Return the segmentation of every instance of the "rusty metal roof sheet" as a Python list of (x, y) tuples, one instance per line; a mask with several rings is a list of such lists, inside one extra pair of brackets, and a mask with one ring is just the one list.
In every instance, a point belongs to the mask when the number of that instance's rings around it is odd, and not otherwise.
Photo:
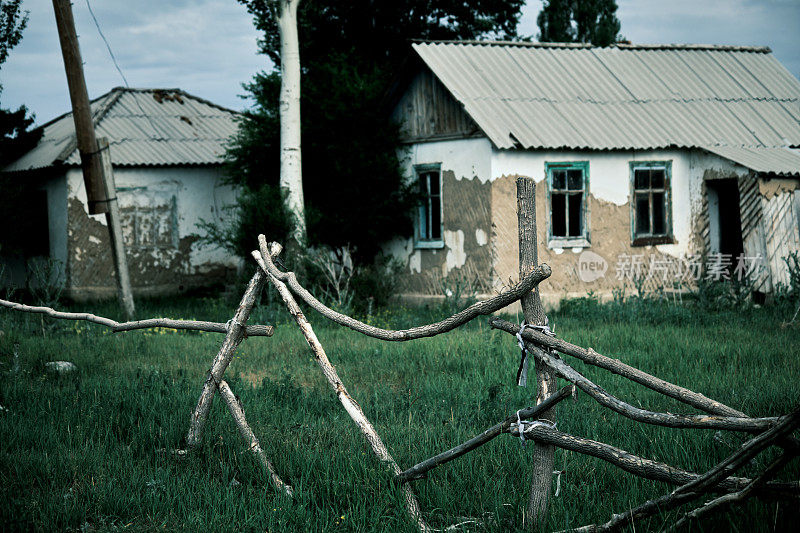
[(800, 83), (772, 55), (768, 48), (699, 45), (617, 45), (605, 48), (574, 44), (474, 42), (419, 42), (412, 44), (416, 53), (458, 101), (498, 149), (650, 149), (672, 147), (738, 146), (800, 146)]
[[(112, 162), (116, 166), (150, 166), (215, 165), (221, 163), (227, 142), (236, 131), (239, 113), (219, 106), (178, 89), (140, 89), (117, 88), (92, 101), (91, 106), (97, 136), (109, 138)], [(67, 113), (44, 125), (44, 133), (37, 146), (7, 167), (4, 171), (22, 171), (48, 167), (56, 164), (80, 165), (72, 113)]]

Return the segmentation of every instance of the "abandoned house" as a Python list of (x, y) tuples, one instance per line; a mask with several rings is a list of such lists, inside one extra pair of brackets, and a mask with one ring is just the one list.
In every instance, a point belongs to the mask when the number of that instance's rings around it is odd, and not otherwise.
[(541, 285), (551, 302), (565, 296), (606, 295), (619, 291), (686, 289), (701, 279), (740, 279), (751, 284), (756, 294), (768, 294), (789, 280), (785, 257), (800, 248), (800, 83), (774, 57), (768, 48), (695, 45), (616, 45), (602, 49), (591, 45), (491, 42), (422, 42), (413, 44), (412, 61), (392, 93), (393, 116), (403, 129), (406, 169), (425, 199), (417, 214), (415, 236), (393, 242), (389, 249), (405, 263), (406, 294), (438, 294), (453, 290), (492, 293), (518, 278), (518, 239), (515, 178), (522, 175), (535, 179), (539, 260), (552, 266), (553, 276)]
[[(172, 293), (221, 281), (237, 267), (238, 261), (223, 250), (197, 247), (199, 220), (217, 221), (225, 215), (224, 207), (235, 203), (235, 191), (223, 181), (221, 165), (226, 144), (237, 128), (237, 113), (176, 89), (138, 89), (116, 88), (91, 102), (96, 135), (108, 139), (122, 221), (123, 235), (134, 293), (142, 295)], [(44, 125), (44, 133), (37, 146), (3, 170), (29, 186), (30, 219), (38, 221), (39, 232), (26, 253), (2, 257), (15, 285), (24, 286), (25, 270), (34, 256), (47, 256), (62, 265), (65, 294), (77, 300), (115, 295), (114, 271), (105, 216), (89, 215), (72, 114), (67, 113)]]

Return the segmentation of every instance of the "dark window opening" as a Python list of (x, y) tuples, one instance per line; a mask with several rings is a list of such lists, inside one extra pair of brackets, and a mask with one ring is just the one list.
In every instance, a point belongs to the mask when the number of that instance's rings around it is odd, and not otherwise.
[(418, 241), (440, 241), (442, 237), (441, 200), (440, 174), (439, 170), (426, 170), (418, 173), (418, 178), (419, 190), (422, 200), (418, 214)]
[(672, 242), (671, 231), (669, 190), (670, 164), (666, 163), (643, 163), (632, 164), (633, 198), (632, 214), (633, 238), (633, 245), (660, 244)]
[(560, 238), (564, 239), (581, 238), (586, 236), (585, 218), (585, 200), (586, 184), (585, 163), (547, 166), (549, 176), (550, 194), (550, 238)]

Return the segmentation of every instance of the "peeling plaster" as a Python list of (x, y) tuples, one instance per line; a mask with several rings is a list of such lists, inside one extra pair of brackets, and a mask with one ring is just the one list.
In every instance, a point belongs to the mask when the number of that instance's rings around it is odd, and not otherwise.
[(788, 178), (776, 178), (768, 180), (760, 179), (758, 183), (759, 189), (759, 193), (768, 200), (770, 200), (774, 197), (779, 195), (784, 192), (791, 192), (800, 188), (800, 180)]
[(444, 240), (446, 248), (448, 249), (445, 262), (442, 268), (444, 277), (448, 274), (450, 270), (463, 266), (466, 262), (467, 256), (464, 249), (464, 232), (460, 229), (455, 231), (444, 230)]
[(410, 255), (408, 259), (409, 269), (411, 273), (421, 273), (422, 267), (422, 256), (420, 250), (416, 250), (412, 255)]
[(486, 232), (483, 229), (479, 228), (475, 230), (475, 236), (478, 246), (485, 246), (488, 242), (488, 237)]

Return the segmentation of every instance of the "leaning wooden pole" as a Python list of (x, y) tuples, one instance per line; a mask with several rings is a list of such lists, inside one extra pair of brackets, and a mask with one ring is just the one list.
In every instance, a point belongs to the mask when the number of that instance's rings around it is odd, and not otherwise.
[[(267, 262), (271, 262), (270, 256), (274, 254), (268, 249), (264, 235), (259, 235), (260, 252), (253, 250), (252, 254), (279, 293), (286, 306), (305, 338), (314, 355), (316, 362), (345, 410), (361, 431), (376, 457), (385, 464), (395, 477), (403, 471), (391, 455), (375, 429), (357, 402), (348, 392), (314, 332), (311, 325), (302, 312), (292, 294), (285, 284), (269, 273)], [(409, 483), (404, 481), (401, 485), (404, 496), (407, 512), (420, 531), (425, 532), (432, 531), (425, 521), (417, 498)]]
[[(532, 178), (518, 177), (516, 182), (517, 190), (519, 245), (519, 265), (520, 279), (538, 265), (535, 198), (535, 184)], [(554, 447), (549, 444), (535, 442), (533, 452), (533, 469), (530, 497), (524, 523), (527, 528), (534, 528), (546, 515), (551, 488), (554, 465)], [(546, 325), (546, 318), (537, 287), (521, 298), (521, 302), (525, 323), (533, 325)], [(557, 391), (556, 375), (536, 359), (535, 365), (537, 390), (536, 404), (539, 404)], [(555, 411), (540, 414), (540, 418), (555, 423)]]
[(105, 214), (110, 238), (115, 269), (117, 286), (119, 298), (128, 321), (134, 320), (135, 308), (132, 292), (129, 272), (122, 232), (120, 213), (114, 177), (109, 143), (107, 138), (103, 137), (98, 140), (98, 148), (102, 166), (102, 176), (104, 184), (108, 210)]
[(102, 214), (108, 211), (102, 177), (101, 160), (96, 156), (98, 149), (83, 70), (82, 63), (70, 0), (52, 0), (66, 73), (76, 132), (77, 145), (80, 155), (86, 190), (89, 214)]
[[(107, 214), (107, 222), (117, 280), (119, 300), (129, 321), (133, 319), (135, 311), (122, 238), (118, 209), (109, 205), (109, 200), (116, 200), (116, 192), (113, 183), (113, 176), (105, 174), (99, 146), (96, 138), (90, 105), (70, 0), (52, 0), (69, 90), (78, 147), (85, 184), (89, 214)], [(111, 168), (110, 159), (107, 160), (109, 174)]]

